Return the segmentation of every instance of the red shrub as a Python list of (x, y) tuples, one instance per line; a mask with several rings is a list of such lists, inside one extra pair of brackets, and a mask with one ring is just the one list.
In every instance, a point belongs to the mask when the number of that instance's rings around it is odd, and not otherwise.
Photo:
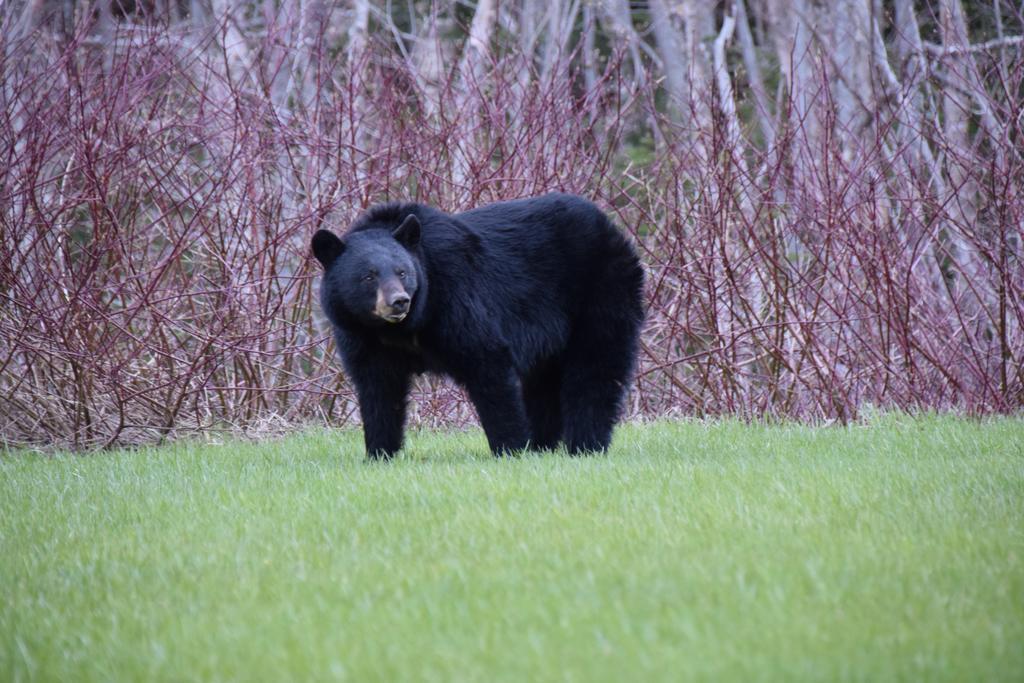
[[(812, 130), (783, 106), (771, 149), (731, 132), (719, 114), (697, 131), (682, 130), (658, 112), (654, 93), (620, 82), (615, 59), (586, 91), (571, 59), (543, 78), (515, 55), (488, 63), (482, 79), (465, 84), (454, 70), (435, 83), (423, 83), (391, 49), (373, 44), (355, 65), (317, 44), (308, 63), (291, 58), (269, 29), (257, 64), (237, 64), (218, 38), (142, 27), (117, 34), (112, 47), (96, 45), (86, 34), (51, 44), (36, 34), (7, 47), (0, 70), (4, 116), (0, 123), (0, 298), (0, 436), (6, 443), (84, 447), (147, 441), (187, 432), (316, 421), (349, 422), (359, 417), (315, 304), (316, 266), (307, 253), (308, 237), (320, 223), (339, 229), (373, 201), (402, 198), (425, 201), (453, 211), (490, 201), (559, 189), (588, 195), (610, 210), (637, 241), (648, 268), (650, 312), (630, 415), (714, 414), (850, 420), (865, 406), (986, 412), (1019, 410), (1024, 399), (1022, 224), (1021, 102), (966, 79), (958, 85), (985, 103), (998, 129), (968, 146), (908, 114), (909, 97), (880, 108), (866, 132), (845, 130), (832, 117), (826, 77), (814, 103), (822, 127)], [(465, 424), (474, 416), (456, 388), (427, 378), (417, 388), (412, 416), (422, 424)], [(632, 142), (639, 128), (657, 133), (651, 159)], [(1021, 92), (1024, 63), (1016, 61), (1002, 92)], [(922, 140), (936, 159), (931, 170), (919, 154)]]

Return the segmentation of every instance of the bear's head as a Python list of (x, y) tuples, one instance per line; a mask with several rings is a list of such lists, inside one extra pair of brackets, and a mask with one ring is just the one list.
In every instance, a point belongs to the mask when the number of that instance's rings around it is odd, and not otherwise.
[(395, 325), (403, 322), (413, 310), (424, 279), (416, 253), (420, 238), (420, 223), (415, 215), (410, 214), (395, 229), (374, 228), (350, 232), (343, 241), (328, 230), (319, 230), (314, 234), (311, 244), (313, 254), (325, 269), (319, 297), (325, 314), (332, 323), (354, 321), (370, 326)]

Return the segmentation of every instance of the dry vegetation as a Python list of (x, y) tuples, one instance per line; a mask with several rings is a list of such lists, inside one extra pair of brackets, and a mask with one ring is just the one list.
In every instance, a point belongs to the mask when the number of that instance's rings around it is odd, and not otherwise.
[[(701, 2), (412, 2), (403, 8), (317, 1), (98, 4), (33, 0), (0, 9), (0, 236), (0, 437), (5, 443), (91, 447), (150, 441), (185, 432), (323, 420), (349, 422), (358, 415), (314, 307), (316, 267), (306, 252), (309, 235), (321, 223), (338, 229), (376, 200), (415, 198), (453, 211), (499, 199), (564, 189), (591, 196), (636, 238), (647, 268), (649, 312), (638, 378), (629, 406), (630, 415), (715, 414), (851, 421), (864, 406), (985, 412), (1018, 412), (1024, 400), (1024, 271), (1022, 267), (1024, 79), (1020, 13), (1000, 0), (965, 14), (958, 0), (925, 3), (846, 1), (827, 9), (804, 1)], [(413, 417), (422, 424), (464, 424), (474, 417), (456, 389), (425, 378), (417, 390)]]

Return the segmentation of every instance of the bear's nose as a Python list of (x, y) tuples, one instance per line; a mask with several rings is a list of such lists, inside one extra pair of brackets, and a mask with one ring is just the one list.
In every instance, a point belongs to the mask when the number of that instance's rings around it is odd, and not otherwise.
[(407, 294), (402, 293), (394, 297), (394, 299), (389, 304), (391, 308), (397, 312), (404, 312), (409, 308), (410, 298)]

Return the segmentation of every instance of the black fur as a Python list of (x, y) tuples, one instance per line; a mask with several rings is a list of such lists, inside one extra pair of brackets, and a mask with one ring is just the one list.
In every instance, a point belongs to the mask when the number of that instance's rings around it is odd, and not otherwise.
[(571, 454), (607, 449), (636, 358), (642, 311), (643, 272), (633, 248), (606, 216), (591, 203), (574, 195), (554, 194), (541, 197), (496, 203), (452, 216), (420, 204), (387, 204), (372, 208), (349, 229), (343, 240), (320, 230), (311, 241), (314, 254), (325, 267), (320, 303), (333, 328), (342, 361), (357, 390), (367, 450), (372, 457), (389, 457), (401, 448), (407, 396), (413, 374), (427, 372), (447, 374), (465, 387), (476, 408), (492, 451), (497, 454), (529, 448), (554, 448), (562, 441)]

